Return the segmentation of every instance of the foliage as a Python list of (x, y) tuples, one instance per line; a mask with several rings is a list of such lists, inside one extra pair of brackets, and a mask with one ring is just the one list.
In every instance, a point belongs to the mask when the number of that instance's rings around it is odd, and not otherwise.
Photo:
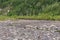
[[(53, 14), (59, 14), (60, 13), (59, 9), (60, 11), (60, 1), (58, 0), (0, 0), (0, 8), (5, 9), (3, 8), (10, 7), (10, 12), (7, 14), (11, 16), (12, 15), (25, 15), (23, 16), (27, 15), (29, 16), (33, 15), (37, 15), (42, 12), (46, 13), (47, 11), (47, 13), (52, 12)], [(2, 11), (3, 11), (3, 10), (2, 9)], [(55, 13), (55, 12), (56, 12), (57, 13)]]
[[(40, 19), (41, 17), (44, 19), (44, 17), (45, 17), (45, 19), (54, 19), (51, 17), (60, 15), (60, 0), (0, 0), (0, 9), (3, 9), (0, 11), (0, 15), (14, 16), (14, 15), (17, 15), (17, 16), (40, 16), (37, 18)], [(48, 18), (44, 16), (48, 16)], [(58, 18), (60, 18), (58, 17)], [(8, 12), (9, 11), (9, 12)], [(43, 16), (43, 17), (42, 16)], [(30, 17), (29, 17), (30, 18)]]

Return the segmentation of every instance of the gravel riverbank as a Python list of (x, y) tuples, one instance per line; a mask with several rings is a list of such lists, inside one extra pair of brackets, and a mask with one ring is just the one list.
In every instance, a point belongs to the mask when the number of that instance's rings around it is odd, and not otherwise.
[(18, 20), (14, 21), (8, 20), (6, 21), (0, 21), (0, 40), (60, 40), (60, 21), (54, 21), (40, 20)]

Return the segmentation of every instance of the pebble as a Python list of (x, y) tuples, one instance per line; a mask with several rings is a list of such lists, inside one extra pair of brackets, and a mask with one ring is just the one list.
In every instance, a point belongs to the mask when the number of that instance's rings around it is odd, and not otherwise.
[[(29, 23), (29, 24), (25, 24), (25, 29), (24, 28), (22, 29), (20, 24), (16, 24), (15, 22), (16, 26), (13, 25), (13, 22), (10, 21), (10, 20), (4, 22), (0, 22), (0, 40), (4, 40), (5, 39), (5, 40), (8, 39), (8, 40), (12, 40), (13, 39), (13, 40), (60, 40), (60, 34), (55, 32), (55, 30), (58, 30), (59, 29), (59, 27), (57, 27), (55, 24), (50, 24), (50, 25), (48, 25), (46, 23), (41, 26), (38, 26), (39, 23), (37, 23), (37, 25), (33, 25), (31, 21), (31, 24)], [(12, 24), (13, 26), (8, 25), (9, 23)], [(4, 36), (6, 32), (6, 35), (9, 35), (6, 37), (6, 36)], [(22, 25), (23, 26), (25, 22)], [(17, 26), (19, 26), (19, 28)], [(22, 22), (21, 23), (22, 23)], [(35, 24), (35, 23), (34, 23)], [(41, 24), (41, 23), (40, 24)], [(8, 26), (7, 25), (8, 25)], [(7, 26), (7, 27), (6, 26)], [(8, 30), (8, 31), (7, 30)], [(17, 38), (16, 38), (17, 37)]]

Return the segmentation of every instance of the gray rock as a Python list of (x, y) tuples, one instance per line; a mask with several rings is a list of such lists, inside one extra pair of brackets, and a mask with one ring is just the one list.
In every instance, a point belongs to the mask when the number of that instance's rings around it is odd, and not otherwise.
[(42, 20), (18, 20), (14, 21), (9, 20), (5, 21), (0, 21), (0, 40), (60, 40), (60, 33), (55, 31), (60, 29), (60, 26), (59, 28), (60, 21), (48, 21), (44, 20), (46, 21)]

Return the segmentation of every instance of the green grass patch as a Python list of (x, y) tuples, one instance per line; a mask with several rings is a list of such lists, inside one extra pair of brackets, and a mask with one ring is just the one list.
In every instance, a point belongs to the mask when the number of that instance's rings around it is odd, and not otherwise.
[(15, 16), (17, 15), (13, 16), (0, 16), (0, 20), (15, 20), (24, 19), (28, 20), (26, 19), (31, 20), (60, 20), (60, 15), (53, 16), (48, 14), (41, 14), (37, 16)]

